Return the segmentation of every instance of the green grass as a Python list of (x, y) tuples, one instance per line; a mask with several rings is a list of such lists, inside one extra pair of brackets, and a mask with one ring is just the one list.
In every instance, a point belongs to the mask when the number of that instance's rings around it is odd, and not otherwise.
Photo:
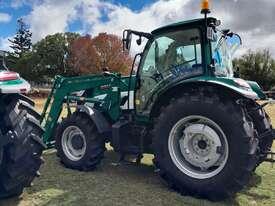
[[(234, 198), (223, 202), (214, 203), (204, 200), (194, 198), (187, 196), (182, 196), (168, 188), (155, 172), (152, 163), (152, 156), (146, 155), (139, 167), (134, 164), (128, 164), (116, 165), (119, 156), (112, 151), (108, 151), (104, 160), (101, 165), (96, 171), (90, 172), (80, 172), (64, 168), (59, 162), (54, 150), (50, 150), (45, 152), (44, 156), (45, 162), (41, 169), (42, 176), (34, 181), (34, 186), (26, 189), (23, 195), (19, 198), (8, 199), (0, 202), (0, 206), (60, 206), (64, 206), (117, 205), (122, 205), (139, 206), (143, 205), (158, 206), (170, 205), (175, 206), (179, 205), (194, 206), (211, 206), (209, 205), (222, 206), (228, 205), (260, 206), (264, 205), (269, 206), (275, 205), (275, 168), (272, 168), (270, 164), (265, 163), (258, 167), (249, 185)], [(267, 108), (272, 117), (273, 125), (275, 119), (274, 108)]]
[(167, 205), (192, 205), (196, 206), (221, 205), (275, 205), (275, 168), (271, 168), (270, 164), (264, 164), (259, 167), (256, 172), (247, 188), (240, 193), (233, 199), (224, 202), (214, 203), (186, 196), (182, 196), (175, 192), (167, 188), (165, 184), (154, 171), (151, 160), (151, 156), (147, 156), (143, 159), (141, 167), (133, 164), (129, 164), (117, 165), (118, 156), (111, 151), (108, 151), (105, 159), (100, 167), (96, 171), (90, 172), (80, 172), (64, 168), (59, 162), (54, 150), (46, 152), (44, 156), (46, 161), (41, 170), (42, 176), (34, 181), (34, 186), (30, 188), (26, 189), (22, 197), (1, 201), (0, 205), (11, 206), (17, 205), (22, 206), (31, 206), (35, 205), (44, 206), (66, 206), (111, 205), (129, 205), (133, 206), (144, 205), (156, 206)]

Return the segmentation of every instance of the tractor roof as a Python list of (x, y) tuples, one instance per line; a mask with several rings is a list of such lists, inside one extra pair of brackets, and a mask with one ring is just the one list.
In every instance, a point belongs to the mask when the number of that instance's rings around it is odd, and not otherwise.
[[(167, 30), (171, 30), (180, 28), (181, 27), (191, 27), (204, 24), (205, 20), (204, 18), (199, 18), (201, 19), (195, 19), (184, 21), (179, 22), (171, 24), (164, 26), (152, 31), (151, 33), (154, 35), (157, 35), (164, 32), (167, 32)], [(212, 17), (210, 17), (209, 16), (208, 21), (215, 21), (216, 19)]]

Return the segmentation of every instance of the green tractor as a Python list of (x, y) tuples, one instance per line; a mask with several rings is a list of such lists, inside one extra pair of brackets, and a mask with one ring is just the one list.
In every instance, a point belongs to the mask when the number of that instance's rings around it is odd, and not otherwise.
[[(181, 22), (163, 27), (147, 33), (130, 30), (124, 31), (123, 38), (124, 47), (129, 51), (133, 35), (137, 36), (137, 44), (141, 45), (142, 39), (147, 39), (147, 43), (142, 53), (136, 55), (135, 61), (140, 56), (140, 61), (137, 71), (132, 70), (130, 76), (123, 77), (119, 74), (111, 73), (106, 71), (101, 75), (92, 75), (66, 78), (60, 76), (56, 77), (52, 90), (47, 100), (42, 114), (41, 123), (45, 130), (43, 141), (49, 147), (56, 146), (57, 154), (61, 161), (66, 167), (83, 171), (95, 169), (100, 163), (103, 158), (106, 149), (105, 144), (110, 143), (114, 151), (121, 154), (122, 160), (127, 154), (135, 155), (138, 163), (144, 153), (154, 154), (154, 163), (160, 176), (167, 182), (169, 186), (181, 193), (214, 200), (221, 200), (241, 190), (248, 182), (251, 175), (258, 165), (265, 161), (273, 162), (273, 158), (268, 158), (270, 153), (274, 136), (270, 120), (263, 108), (266, 104), (260, 105), (256, 100), (267, 100), (266, 96), (256, 82), (248, 81), (235, 77), (232, 62), (233, 54), (242, 43), (240, 36), (228, 30), (219, 29), (220, 21), (214, 18), (207, 17), (208, 10), (207, 5), (202, 11), (206, 18)], [(64, 105), (66, 106), (68, 115), (58, 123)]]
[(32, 100), (21, 94), (26, 93), (30, 90), (30, 84), (20, 77), (17, 73), (9, 71), (9, 70), (6, 64), (6, 60), (7, 52), (3, 51), (0, 51), (0, 128), (0, 198), (4, 198), (13, 196), (20, 195), (25, 187), (30, 186), (34, 178), (39, 175), (39, 168), (42, 163), (42, 157), (41, 159), (42, 152), (45, 146), (41, 139), (42, 135), (44, 131), (39, 122), (40, 115), (33, 108), (34, 104)]
[[(154, 163), (160, 176), (167, 182), (169, 186), (181, 193), (214, 200), (220, 200), (232, 195), (241, 190), (248, 182), (251, 175), (258, 165), (265, 161), (274, 161), (270, 158), (266, 158), (270, 155), (274, 135), (270, 120), (263, 108), (268, 102), (261, 106), (256, 100), (267, 100), (266, 96), (256, 82), (247, 81), (234, 77), (232, 62), (232, 56), (241, 43), (240, 37), (229, 30), (219, 30), (220, 21), (214, 18), (208, 18), (209, 8), (204, 0), (202, 12), (205, 18), (181, 22), (163, 27), (147, 33), (130, 30), (124, 31), (123, 43), (126, 50), (130, 50), (132, 35), (137, 35), (137, 42), (139, 46), (144, 38), (148, 40), (142, 53), (136, 55), (130, 76), (123, 77), (119, 74), (104, 71), (102, 75), (92, 75), (66, 78), (61, 76), (57, 76), (50, 94), (46, 102), (39, 122), (45, 130), (43, 134), (43, 141), (49, 148), (55, 146), (57, 150), (57, 154), (61, 161), (66, 167), (83, 171), (93, 170), (99, 165), (104, 156), (106, 142), (111, 144), (115, 152), (121, 154), (122, 159), (128, 154), (136, 156), (137, 163), (141, 160), (143, 153), (154, 154)], [(36, 147), (42, 148), (38, 138), (42, 131), (38, 124), (27, 124), (28, 117), (34, 120), (40, 117), (31, 108), (32, 103), (28, 100), (19, 95), (8, 95), (3, 112), (10, 118), (8, 114), (12, 111), (22, 115), (26, 113), (23, 123), (30, 127), (24, 138)], [(9, 134), (7, 130), (13, 130), (16, 121), (12, 120), (2, 135)], [(8, 161), (9, 155), (4, 156), (1, 164), (14, 164), (18, 160)], [(40, 155), (40, 150), (33, 153), (26, 153), (25, 158), (36, 160), (32, 154)], [(64, 105), (67, 109), (67, 116), (59, 122)], [(5, 177), (14, 177), (8, 169), (4, 170)], [(0, 192), (7, 179), (1, 176)], [(6, 154), (15, 154), (19, 149), (15, 148)], [(134, 66), (139, 57), (140, 61), (136, 72)], [(40, 166), (40, 159), (36, 165), (31, 174)], [(17, 103), (18, 99), (23, 102), (24, 109)], [(19, 155), (25, 154), (20, 151)]]

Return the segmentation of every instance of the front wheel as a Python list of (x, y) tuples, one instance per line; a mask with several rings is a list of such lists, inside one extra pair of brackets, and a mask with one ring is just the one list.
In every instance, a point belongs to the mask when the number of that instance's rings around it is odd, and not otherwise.
[(64, 119), (61, 123), (57, 128), (56, 137), (56, 142), (57, 154), (60, 158), (62, 163), (67, 167), (72, 169), (83, 170), (85, 171), (95, 169), (96, 167), (101, 161), (104, 156), (104, 153), (106, 149), (104, 140), (98, 132), (95, 125), (87, 114), (83, 113), (77, 111), (70, 116)]
[(248, 121), (242, 108), (230, 100), (225, 100), (221, 101), (217, 95), (210, 96), (205, 93), (198, 95), (186, 95), (171, 103), (162, 112), (156, 122), (153, 132), (154, 136), (153, 143), (155, 154), (155, 162), (160, 171), (161, 177), (165, 179), (171, 187), (184, 194), (188, 194), (212, 200), (221, 200), (235, 193), (240, 190), (247, 184), (257, 160), (256, 155), (257, 141), (254, 137), (253, 123)]

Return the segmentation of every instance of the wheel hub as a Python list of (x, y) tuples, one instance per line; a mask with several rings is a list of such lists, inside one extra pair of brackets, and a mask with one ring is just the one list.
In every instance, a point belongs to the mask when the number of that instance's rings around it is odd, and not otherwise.
[(76, 126), (68, 126), (64, 131), (62, 135), (61, 144), (62, 142), (62, 148), (64, 153), (67, 157), (68, 158), (73, 161), (77, 161), (81, 159), (85, 154), (86, 150), (86, 139), (84, 134), (80, 128)]
[(199, 140), (197, 143), (197, 144), (199, 148), (199, 149), (204, 150), (205, 150), (208, 145), (207, 145), (206, 141), (202, 140)]
[(206, 138), (205, 138), (203, 134), (195, 134), (191, 137), (193, 138), (192, 142), (193, 150), (199, 155), (207, 155), (209, 153), (210, 147), (209, 140)]
[(189, 116), (179, 121), (172, 129), (169, 136), (169, 152), (173, 161), (179, 169), (190, 176), (201, 179), (210, 177), (218, 173), (224, 166), (226, 162), (228, 155), (228, 146), (226, 138), (222, 130), (216, 123), (211, 120), (201, 116)]
[(74, 136), (73, 136), (71, 141), (72, 143), (72, 147), (77, 150), (81, 149), (84, 145), (84, 143), (83, 139), (80, 135), (76, 135)]

